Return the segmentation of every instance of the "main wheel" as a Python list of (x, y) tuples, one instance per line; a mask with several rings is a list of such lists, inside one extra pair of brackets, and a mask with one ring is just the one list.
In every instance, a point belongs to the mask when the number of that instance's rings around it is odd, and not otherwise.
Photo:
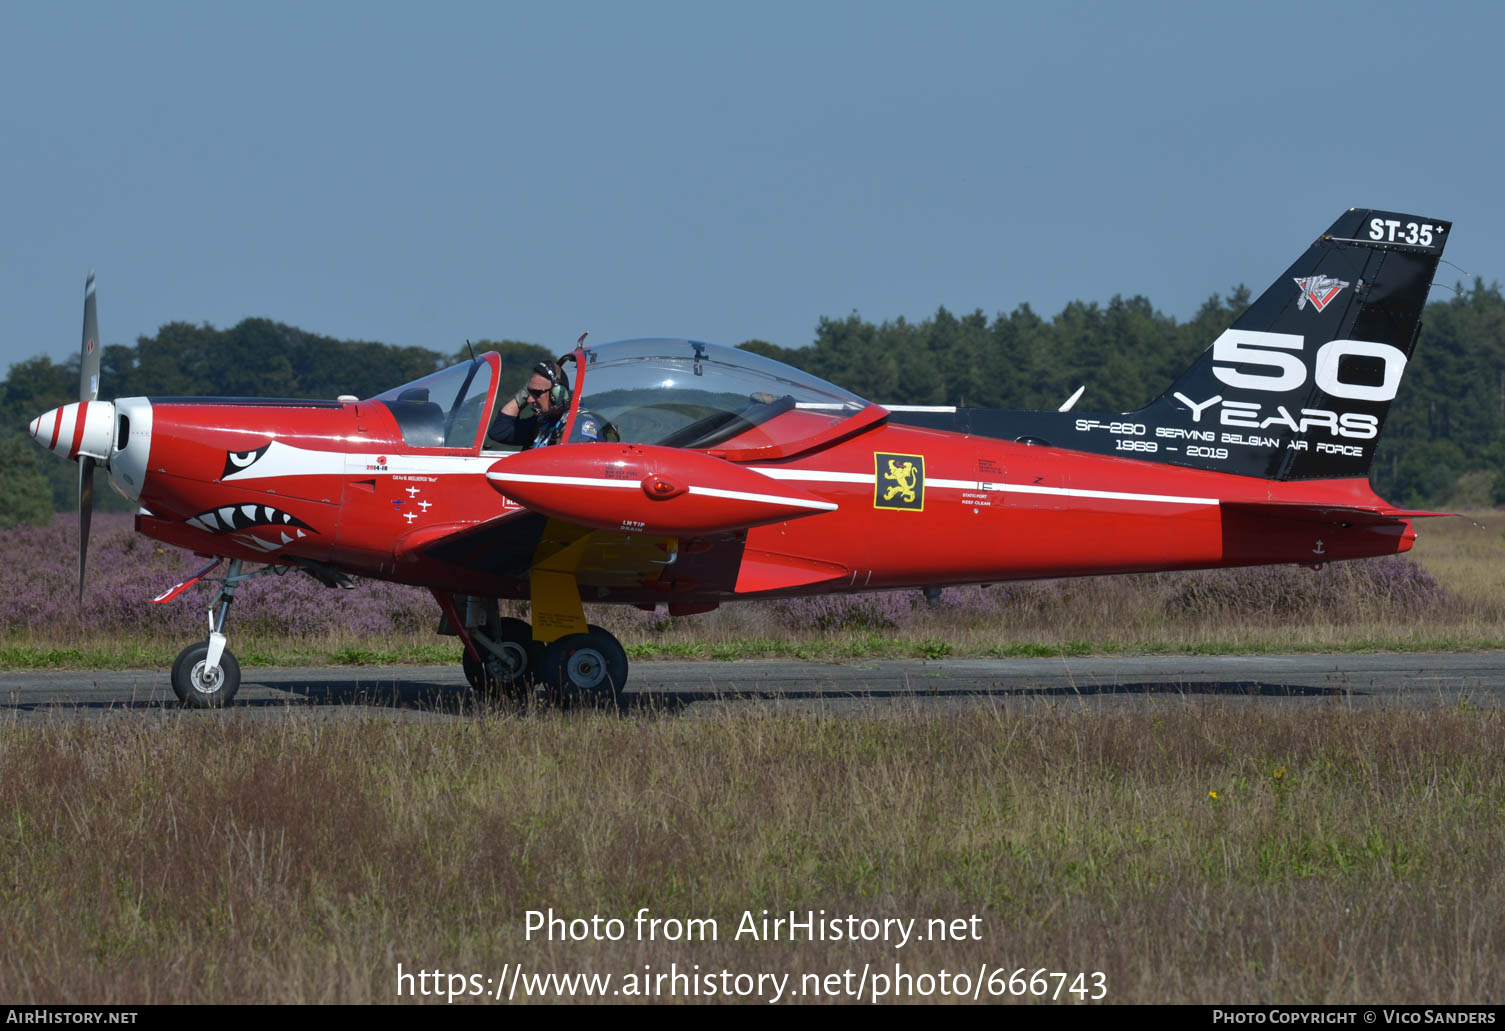
[(205, 670), (209, 645), (206, 641), (190, 645), (179, 654), (172, 667), (171, 682), (176, 696), (186, 706), (196, 708), (218, 708), (228, 706), (237, 692), (240, 681), (239, 663), (227, 648), (222, 652), (217, 669), (212, 672)]
[(477, 648), (487, 660), (485, 668), (471, 656), (469, 650), (462, 651), (462, 668), (473, 689), (485, 697), (500, 699), (519, 699), (525, 696), (526, 688), (536, 680), (542, 649), (533, 639), (531, 626), (523, 620), (509, 617), (500, 620), (496, 630), (496, 640), (500, 647), (500, 655), (483, 646)]
[(606, 705), (621, 706), (625, 700), (623, 694), (627, 677), (628, 663), (625, 650), (613, 635), (599, 627), (592, 625), (585, 634), (568, 635), (553, 642), (546, 647), (540, 669), (540, 679), (546, 688), (557, 694), (560, 701), (583, 701)]

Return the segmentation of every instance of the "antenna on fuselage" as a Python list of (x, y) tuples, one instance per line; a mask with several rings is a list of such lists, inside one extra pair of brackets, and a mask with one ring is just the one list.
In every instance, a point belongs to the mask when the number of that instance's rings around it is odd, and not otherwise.
[(476, 357), (474, 353), (473, 347), (470, 342), (468, 338), (466, 340), (467, 347), (469, 350), (472, 362), (476, 361)]

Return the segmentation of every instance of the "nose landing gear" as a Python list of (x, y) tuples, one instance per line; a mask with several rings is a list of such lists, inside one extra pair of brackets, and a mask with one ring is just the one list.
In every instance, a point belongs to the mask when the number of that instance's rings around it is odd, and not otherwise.
[(234, 559), (230, 563), (228, 571), (208, 611), (210, 633), (207, 641), (191, 644), (179, 654), (172, 667), (171, 682), (175, 694), (184, 705), (193, 708), (220, 708), (231, 704), (240, 684), (240, 671), (237, 659), (226, 647), (227, 639), (223, 631), (229, 607), (237, 587), (244, 580), (263, 575), (265, 571), (242, 574), (242, 560)]

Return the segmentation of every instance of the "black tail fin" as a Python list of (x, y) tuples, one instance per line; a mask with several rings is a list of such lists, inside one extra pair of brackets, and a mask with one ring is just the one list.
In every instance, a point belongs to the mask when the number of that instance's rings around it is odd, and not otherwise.
[(1452, 224), (1377, 210), (1351, 209), (1343, 215), (1213, 343), (1165, 394), (1144, 408), (1128, 414), (986, 410), (893, 410), (893, 421), (1271, 479), (1355, 478), (1367, 476), (1382, 426), (1416, 342), (1429, 289)]
[(1422, 311), (1452, 223), (1381, 211), (1350, 209), (1232, 324), (1164, 395), (1135, 415), (1160, 446), (1157, 456), (1169, 462), (1282, 480), (1367, 476), (1378, 437), (1420, 330)]

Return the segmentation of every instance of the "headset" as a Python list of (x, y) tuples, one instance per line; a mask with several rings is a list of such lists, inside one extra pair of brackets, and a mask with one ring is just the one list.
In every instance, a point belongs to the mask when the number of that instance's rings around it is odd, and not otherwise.
[(569, 380), (558, 360), (537, 363), (533, 368), (532, 372), (549, 380), (553, 385), (549, 391), (550, 408), (557, 408), (567, 405), (571, 399), (571, 389)]

